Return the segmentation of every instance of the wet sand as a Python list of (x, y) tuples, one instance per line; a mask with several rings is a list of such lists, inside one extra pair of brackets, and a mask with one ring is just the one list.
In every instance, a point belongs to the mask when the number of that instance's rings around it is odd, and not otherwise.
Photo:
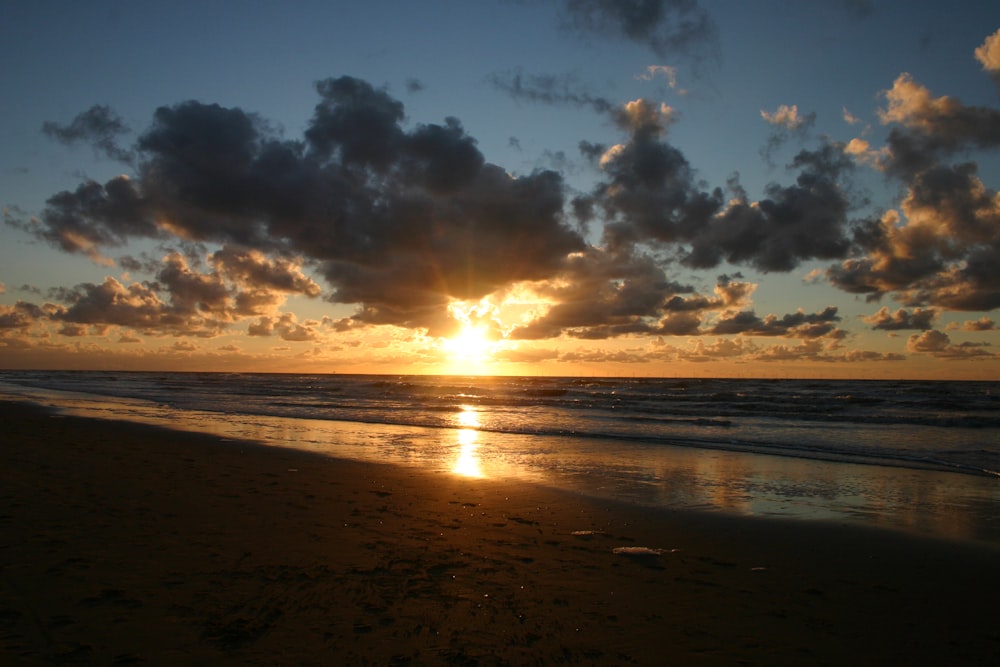
[(648, 509), (585, 498), (520, 482), (481, 480), (387, 465), (360, 463), (132, 424), (65, 417), (23, 404), (0, 403), (0, 664), (200, 665), (430, 665), (667, 664), (690, 665), (997, 664), (1000, 648), (996, 593), (1000, 588), (1000, 547), (941, 541), (830, 523), (780, 522)]

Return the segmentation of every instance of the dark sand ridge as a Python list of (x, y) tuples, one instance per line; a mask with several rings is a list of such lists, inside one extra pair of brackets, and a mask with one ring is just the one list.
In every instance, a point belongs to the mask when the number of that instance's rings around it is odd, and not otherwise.
[[(367, 464), (136, 425), (53, 415), (26, 404), (0, 403), (0, 664), (240, 665), (755, 664), (1000, 664), (1000, 548), (925, 539), (843, 525), (769, 521), (657, 510), (593, 500), (520, 482), (473, 479), (400, 467)], [(660, 549), (659, 556), (614, 553), (620, 546)]]

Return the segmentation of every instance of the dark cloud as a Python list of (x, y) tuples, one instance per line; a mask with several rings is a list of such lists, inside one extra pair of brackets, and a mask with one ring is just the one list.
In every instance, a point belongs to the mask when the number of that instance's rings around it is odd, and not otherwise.
[(98, 151), (113, 159), (128, 163), (134, 158), (132, 152), (121, 148), (118, 144), (119, 137), (130, 132), (129, 126), (108, 106), (96, 105), (77, 115), (69, 124), (61, 125), (52, 121), (43, 122), (42, 130), (46, 135), (64, 144), (71, 145), (83, 142), (93, 146)]
[(125, 284), (109, 276), (100, 284), (84, 283), (72, 288), (56, 288), (50, 291), (50, 298), (60, 303), (41, 308), (28, 304), (20, 305), (21, 326), (45, 320), (61, 324), (63, 335), (82, 335), (86, 332), (116, 326), (158, 336), (164, 335), (212, 337), (219, 334), (236, 322), (249, 317), (266, 317), (275, 312), (290, 293), (312, 297), (319, 296), (319, 285), (301, 273), (299, 262), (288, 259), (272, 260), (255, 251), (224, 247), (209, 257), (211, 267), (204, 271), (191, 266), (185, 256), (175, 251), (169, 253), (154, 267), (151, 262), (132, 260), (145, 271), (155, 270), (155, 280)]
[[(215, 274), (159, 269), (158, 284), (177, 313), (210, 312), (221, 321), (267, 314), (279, 304), (281, 292), (319, 293), (300, 271), (278, 277), (260, 264), (265, 255), (300, 256), (328, 280), (332, 301), (358, 304), (357, 323), (424, 327), (435, 334), (452, 325), (446, 306), (453, 299), (477, 299), (516, 283), (574, 276), (578, 269), (568, 257), (587, 249), (581, 235), (566, 217), (563, 180), (555, 171), (538, 171), (518, 178), (487, 162), (457, 119), (405, 129), (403, 105), (384, 91), (356, 79), (344, 77), (318, 82), (320, 101), (301, 141), (282, 140), (262, 119), (245, 111), (191, 101), (157, 109), (151, 127), (137, 141), (140, 158), (136, 177), (87, 184), (51, 197), (38, 225), (23, 226), (65, 250), (94, 256), (133, 237), (185, 239), (228, 246), (212, 260)], [(665, 140), (676, 115), (671, 108), (638, 99), (619, 108), (556, 87), (555, 79), (540, 87), (559, 100), (596, 105), (630, 136), (629, 142), (608, 148), (583, 142), (580, 150), (601, 166), (608, 178), (591, 193), (574, 198), (570, 207), (579, 226), (598, 219), (604, 224), (604, 241), (616, 270), (573, 279), (591, 292), (561, 291), (547, 316), (516, 332), (522, 337), (549, 337), (565, 330), (578, 337), (597, 338), (635, 333), (692, 334), (701, 327), (700, 309), (677, 299), (682, 293), (634, 247), (644, 244), (671, 249), (689, 266), (706, 269), (727, 260), (769, 270), (789, 270), (805, 259), (843, 256), (849, 244), (844, 234), (847, 205), (842, 176), (851, 164), (833, 145), (797, 156), (792, 166), (801, 172), (794, 187), (770, 186), (767, 199), (752, 204), (734, 181), (729, 187), (740, 196), (725, 207), (721, 189), (706, 190), (682, 153)], [(237, 247), (256, 252), (255, 267), (231, 255)], [(124, 267), (138, 271), (141, 263), (126, 257)], [(226, 284), (245, 279), (254, 288)]]
[(10, 331), (22, 331), (28, 329), (36, 320), (45, 316), (44, 311), (39, 307), (33, 304), (19, 300), (12, 306), (0, 304), (0, 336)]
[(889, 331), (908, 330), (928, 330), (932, 328), (933, 321), (939, 313), (933, 309), (926, 310), (918, 308), (911, 311), (904, 309), (899, 309), (892, 313), (888, 307), (883, 307), (873, 315), (861, 318), (864, 321), (872, 325), (872, 329)]
[(996, 191), (986, 188), (979, 178), (975, 164), (966, 163), (953, 166), (934, 165), (913, 175), (901, 205), (905, 218), (905, 225), (895, 213), (859, 229), (855, 240), (868, 251), (865, 256), (849, 260), (828, 270), (828, 276), (834, 285), (850, 292), (877, 298), (890, 292), (906, 306), (935, 306), (952, 310), (989, 310), (1000, 307), (1000, 200)]
[(544, 74), (525, 74), (519, 69), (509, 72), (492, 74), (487, 78), (494, 87), (517, 100), (554, 105), (565, 105), (590, 108), (595, 112), (603, 114), (612, 112), (616, 105), (606, 98), (594, 95), (586, 91), (584, 85), (576, 76), (569, 74), (558, 75)]
[(18, 218), (6, 217), (6, 223), (35, 235), (66, 252), (87, 254), (96, 260), (101, 260), (100, 249), (124, 245), (130, 236), (163, 237), (163, 232), (148, 212), (148, 204), (128, 177), (119, 176), (102, 185), (93, 181), (85, 181), (74, 191), (62, 191), (49, 198), (38, 224)]
[(667, 58), (683, 56), (699, 60), (714, 54), (716, 48), (717, 28), (709, 13), (695, 0), (562, 0), (562, 11), (566, 26), (584, 35), (604, 38), (614, 36), (627, 39), (648, 48), (660, 57)]
[(217, 318), (228, 319), (227, 311), (230, 307), (230, 290), (218, 274), (205, 274), (192, 270), (180, 254), (175, 253), (165, 258), (163, 267), (157, 275), (157, 282), (155, 286), (169, 293), (173, 312), (184, 317), (200, 314), (211, 314)]
[(183, 312), (183, 307), (175, 309), (161, 299), (157, 289), (137, 283), (126, 285), (109, 276), (102, 284), (84, 283), (70, 289), (59, 289), (55, 294), (59, 300), (69, 304), (52, 317), (57, 321), (83, 325), (96, 324), (116, 325), (158, 334), (174, 333), (180, 335), (215, 335), (222, 329), (222, 323), (194, 312)]
[(315, 86), (322, 100), (316, 107), (312, 121), (305, 135), (312, 153), (325, 160), (335, 157), (340, 164), (351, 166), (366, 166), (382, 173), (394, 162), (404, 135), (400, 124), (404, 117), (404, 105), (384, 91), (375, 89), (367, 82), (351, 77), (320, 80)]
[(744, 311), (724, 314), (714, 326), (705, 333), (712, 335), (726, 335), (777, 336), (810, 339), (834, 335), (839, 337), (835, 323), (840, 321), (837, 307), (830, 306), (820, 312), (808, 314), (800, 310), (795, 313), (785, 315), (781, 317), (771, 314), (761, 318), (752, 311)]
[(282, 140), (261, 118), (237, 108), (192, 102), (157, 109), (151, 127), (136, 141), (139, 157), (135, 179), (119, 178), (102, 185), (91, 181), (50, 198), (38, 224), (16, 220), (12, 222), (69, 252), (83, 252), (100, 259), (100, 250), (122, 245), (130, 238), (179, 238), (251, 249), (271, 255), (301, 256), (330, 282), (333, 301), (361, 304), (356, 318), (363, 322), (435, 327), (447, 318), (446, 305), (452, 298), (477, 299), (514, 281), (546, 279), (559, 270), (567, 254), (584, 249), (583, 239), (564, 218), (564, 184), (558, 173), (543, 170), (515, 178), (486, 160), (456, 118), (405, 130), (403, 104), (358, 78), (342, 77), (318, 82), (320, 100), (301, 141)]
[[(742, 276), (721, 275), (712, 295), (699, 294), (694, 287), (670, 280), (662, 267), (650, 255), (617, 255), (592, 248), (588, 253), (574, 256), (557, 280), (539, 290), (540, 297), (553, 305), (528, 323), (517, 327), (509, 334), (512, 339), (540, 339), (566, 335), (574, 338), (596, 340), (630, 335), (683, 336), (700, 336), (715, 331), (703, 328), (703, 323), (711, 314), (746, 307), (756, 285), (739, 280)], [(799, 313), (778, 318), (770, 315), (762, 321), (750, 312), (754, 325), (734, 329), (731, 333), (809, 337), (832, 335), (835, 329), (832, 323), (840, 320), (834, 307), (813, 315)]]
[[(628, 127), (632, 139), (626, 144), (618, 144), (607, 149), (600, 155), (599, 165), (607, 176), (607, 180), (598, 184), (592, 195), (592, 201), (603, 209), (605, 220), (604, 241), (611, 249), (618, 249), (644, 240), (667, 244), (681, 242), (700, 233), (722, 205), (722, 191), (705, 192), (700, 188), (693, 169), (683, 154), (663, 139), (670, 119), (651, 103), (641, 100), (629, 103), (618, 117), (620, 124)], [(580, 147), (590, 154), (596, 154), (597, 146), (588, 145)]]
[(850, 167), (837, 146), (828, 144), (817, 151), (803, 151), (793, 160), (792, 167), (801, 169), (794, 185), (784, 186), (772, 183), (765, 190), (767, 196), (759, 201), (750, 203), (742, 189), (738, 189), (726, 208), (708, 221), (690, 237), (690, 250), (683, 262), (698, 269), (714, 267), (724, 260), (732, 264), (746, 264), (765, 271), (791, 271), (804, 260), (841, 258), (846, 256), (851, 248), (849, 212), (854, 205), (842, 178)]
[(968, 161), (947, 165), (946, 160), (975, 150), (1000, 148), (1000, 110), (967, 106), (950, 97), (935, 97), (908, 74), (902, 74), (886, 94), (887, 107), (880, 112), (882, 122), (893, 125), (885, 150), (868, 159), (904, 184), (904, 196), (900, 204), (901, 213), (892, 210), (880, 219), (855, 228), (855, 242), (865, 252), (827, 271), (832, 284), (849, 292), (867, 295), (871, 301), (890, 293), (905, 306), (932, 306), (952, 310), (991, 310), (1000, 306), (1000, 197), (980, 180), (976, 163)]
[(882, 122), (897, 124), (890, 132), (887, 143), (891, 155), (884, 163), (886, 170), (909, 178), (945, 158), (973, 149), (988, 149), (1000, 146), (1000, 110), (987, 107), (975, 107), (964, 105), (957, 99), (945, 96), (935, 98), (927, 88), (915, 81), (911, 75), (904, 73), (895, 80), (892, 88), (884, 94), (888, 106), (879, 113)]
[(299, 294), (311, 297), (318, 297), (322, 290), (317, 283), (303, 273), (301, 261), (284, 258), (273, 259), (256, 250), (227, 246), (209, 256), (209, 261), (221, 275), (242, 286), (275, 291), (288, 294)]
[(753, 266), (765, 271), (790, 271), (806, 260), (844, 258), (851, 248), (849, 212), (858, 204), (853, 200), (850, 178), (854, 165), (839, 144), (827, 142), (815, 151), (800, 151), (789, 167), (799, 171), (794, 186), (768, 185), (765, 199), (752, 203), (734, 178), (729, 184), (731, 196), (727, 204), (721, 189), (707, 190), (698, 182), (694, 171), (682, 153), (664, 140), (671, 113), (641, 101), (628, 104), (619, 116), (632, 133), (631, 142), (606, 149), (599, 163), (609, 178), (593, 192), (593, 201), (603, 207), (606, 219), (604, 242), (612, 248), (644, 242), (675, 246), (684, 264), (696, 268), (712, 268), (724, 261)]
[[(554, 337), (564, 333), (576, 338), (601, 339), (631, 334), (672, 333), (688, 333), (700, 323), (700, 316), (691, 309), (685, 315), (667, 311), (667, 305), (681, 294), (692, 294), (695, 288), (669, 280), (663, 269), (649, 256), (618, 256), (592, 248), (586, 253), (578, 254), (568, 261), (564, 271), (552, 283), (538, 287), (542, 300), (552, 303), (548, 310), (528, 324), (516, 327), (510, 335), (513, 339), (538, 339)], [(669, 332), (661, 320), (669, 320)], [(712, 307), (707, 299), (704, 308)]]

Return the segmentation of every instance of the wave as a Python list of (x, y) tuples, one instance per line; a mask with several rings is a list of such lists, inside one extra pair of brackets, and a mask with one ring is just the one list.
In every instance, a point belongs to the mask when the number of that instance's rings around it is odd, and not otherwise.
[(997, 476), (1000, 461), (1000, 382), (829, 381), (596, 378), (512, 378), (223, 373), (36, 372), (0, 372), (0, 380), (17, 385), (142, 400), (173, 408), (239, 414), (439, 428), (459, 428), (459, 415), (474, 410), (479, 430), (486, 433), (613, 440), (641, 448), (668, 445), (886, 465), (924, 467)]

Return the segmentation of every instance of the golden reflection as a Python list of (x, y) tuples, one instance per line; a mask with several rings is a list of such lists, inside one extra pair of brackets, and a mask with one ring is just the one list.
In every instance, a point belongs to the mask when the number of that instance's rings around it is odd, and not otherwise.
[(459, 454), (452, 471), (457, 474), (468, 477), (481, 478), (485, 476), (481, 470), (478, 452), (478, 429), (480, 425), (475, 407), (470, 406), (462, 406), (462, 411), (458, 416), (458, 424), (463, 427), (458, 430), (458, 436)]
[(460, 426), (469, 429), (478, 429), (481, 425), (478, 419), (478, 413), (475, 407), (466, 405), (462, 405), (462, 411), (458, 415), (457, 419)]

